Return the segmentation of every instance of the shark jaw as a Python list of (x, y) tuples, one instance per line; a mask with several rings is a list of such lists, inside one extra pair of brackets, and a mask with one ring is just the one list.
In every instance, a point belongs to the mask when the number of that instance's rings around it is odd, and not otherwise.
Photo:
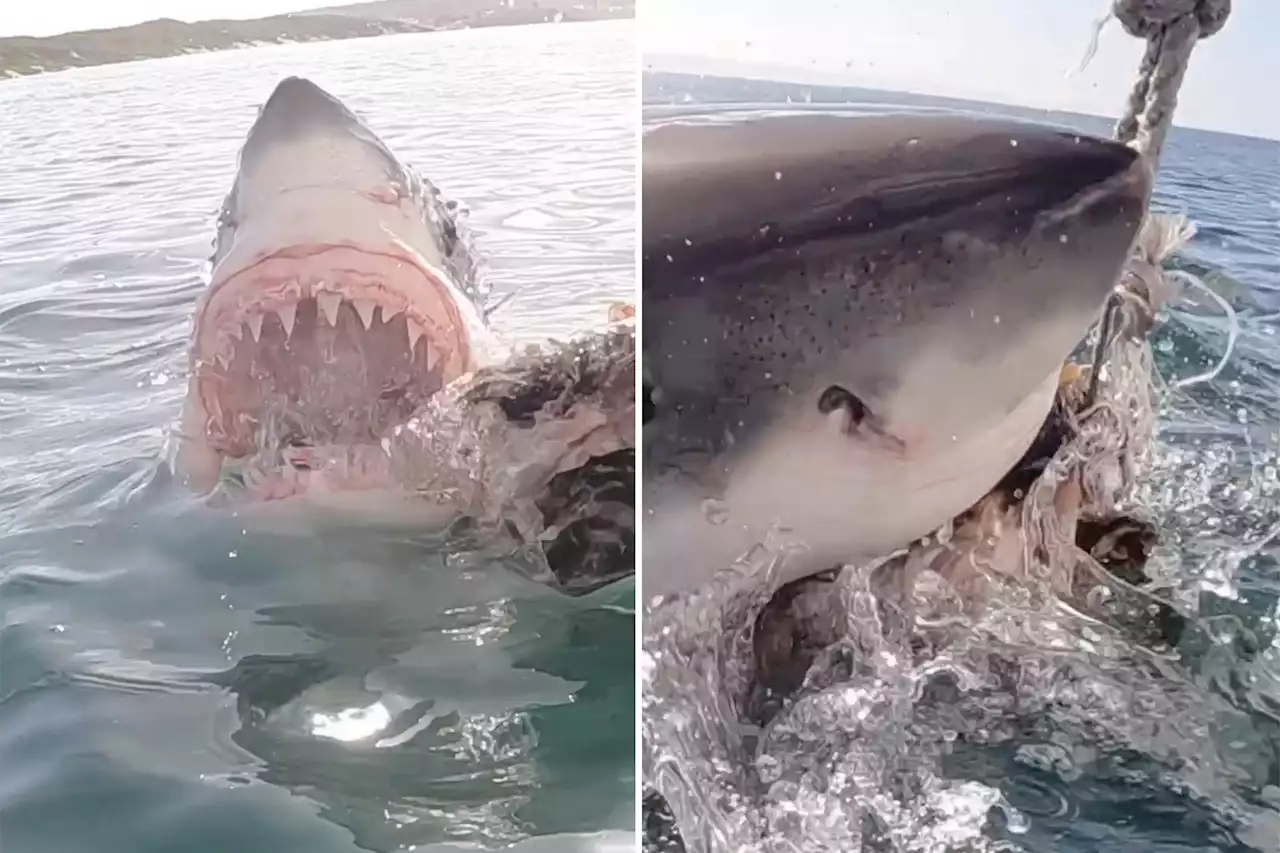
[[(197, 491), (210, 491), (230, 472), (247, 469), (261, 476), (250, 493), (261, 499), (283, 499), (322, 486), (330, 491), (394, 487), (393, 473), (374, 451), (449, 384), (474, 371), (491, 357), (491, 338), (474, 295), (473, 266), (452, 207), (398, 162), (385, 145), (339, 101), (304, 79), (282, 80), (261, 110), (241, 150), (236, 177), (219, 219), (210, 284), (197, 308), (193, 325), (189, 385), (177, 458), (178, 473)], [(317, 477), (316, 458), (353, 458), (341, 473)]]

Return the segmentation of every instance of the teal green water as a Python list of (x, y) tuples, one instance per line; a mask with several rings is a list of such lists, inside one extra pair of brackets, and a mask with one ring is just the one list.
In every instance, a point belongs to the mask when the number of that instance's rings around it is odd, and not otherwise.
[(216, 210), (233, 177), (236, 153), (258, 105), (285, 74), (307, 75), (359, 111), (396, 152), (467, 207), (497, 295), (517, 292), (494, 322), (511, 342), (566, 335), (602, 322), (609, 303), (633, 293), (634, 82), (630, 22), (500, 29), (238, 51), (76, 71), (0, 83), (0, 628), (0, 849), (7, 853), (223, 851), (442, 851), (513, 845), (517, 851), (629, 849), (634, 821), (634, 606), (630, 584), (574, 601), (524, 581), (494, 556), (452, 550), (445, 542), (355, 529), (303, 530), (216, 514), (182, 494), (158, 468), (164, 439), (178, 412), (190, 312), (202, 287)]

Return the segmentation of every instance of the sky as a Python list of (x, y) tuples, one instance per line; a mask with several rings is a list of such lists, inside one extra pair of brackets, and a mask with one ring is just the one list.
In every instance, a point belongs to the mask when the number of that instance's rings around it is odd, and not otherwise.
[[(909, 91), (1114, 116), (1119, 112), (1138, 65), (1143, 45), (1112, 21), (1102, 33), (1098, 52), (1082, 72), (1080, 66), (1090, 43), (1094, 24), (1110, 6), (1109, 0), (638, 0), (643, 48), (651, 65), (672, 67), (671, 54), (686, 57), (675, 65), (707, 72), (745, 72), (747, 76)], [(1235, 0), (1231, 18), (1221, 32), (1196, 46), (1176, 115), (1178, 124), (1280, 139), (1280, 112), (1276, 87), (1280, 77), (1280, 0)], [(6, 0), (0, 19), (0, 35), (50, 35), (68, 30), (126, 25), (160, 17), (190, 20), (257, 17), (333, 4), (340, 0), (116, 0), (91, 4), (81, 0)]]
[[(1110, 0), (638, 0), (646, 66), (713, 73), (736, 69), (754, 77), (908, 91), (1110, 116), (1120, 113), (1142, 56), (1143, 44), (1111, 20), (1100, 38), (1098, 51), (1084, 71), (1079, 70), (1092, 37), (1094, 23), (1109, 10)], [(1198, 43), (1182, 87), (1176, 124), (1280, 139), (1280, 0), (1234, 0), (1232, 15), (1222, 31)], [(672, 63), (670, 55), (706, 57), (720, 62)]]
[(158, 18), (169, 18), (187, 21), (218, 19), (250, 19), (306, 9), (340, 4), (343, 0), (118, 0), (91, 2), (84, 0), (35, 0), (31, 3), (20, 0), (4, 0), (4, 10), (0, 14), (0, 36), (16, 35), (45, 36), (69, 31), (124, 26)]

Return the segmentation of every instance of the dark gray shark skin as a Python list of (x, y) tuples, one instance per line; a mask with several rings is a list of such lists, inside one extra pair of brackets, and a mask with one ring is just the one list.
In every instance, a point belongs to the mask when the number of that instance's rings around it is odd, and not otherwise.
[(1116, 282), (1144, 217), (1152, 176), (1134, 151), (1117, 143), (1048, 127), (958, 115), (835, 116), (811, 114), (663, 125), (647, 133), (643, 145), (643, 266), (642, 311), (645, 381), (654, 390), (643, 442), (644, 589), (654, 595), (694, 589), (778, 529), (806, 548), (787, 558), (776, 580), (784, 583), (846, 561), (880, 556), (932, 532), (989, 491), (1025, 454), (1049, 414), (1063, 361), (1086, 334)]

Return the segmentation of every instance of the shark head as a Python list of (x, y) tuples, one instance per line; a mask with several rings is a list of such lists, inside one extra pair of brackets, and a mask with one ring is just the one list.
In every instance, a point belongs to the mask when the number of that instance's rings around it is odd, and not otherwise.
[(310, 445), (372, 445), (448, 383), (484, 364), (489, 343), (472, 262), (453, 209), (432, 188), (401, 165), (382, 141), (343, 104), (306, 79), (282, 80), (261, 110), (241, 150), (238, 171), (219, 218), (210, 283), (197, 308), (192, 331), (190, 379), (177, 467), (190, 484), (204, 490), (216, 484), (224, 463)]
[(775, 531), (787, 531), (805, 552), (786, 561), (780, 582), (854, 559), (879, 556), (928, 534), (970, 506), (997, 483), (1029, 447), (1049, 412), (1062, 364), (1087, 333), (1114, 287), (1144, 215), (1151, 182), (1148, 166), (1119, 143), (1040, 126), (952, 115), (898, 115), (864, 118), (807, 115), (660, 126), (645, 135), (643, 154), (643, 362), (656, 402), (644, 434), (644, 574), (646, 591), (661, 594), (694, 588)]

